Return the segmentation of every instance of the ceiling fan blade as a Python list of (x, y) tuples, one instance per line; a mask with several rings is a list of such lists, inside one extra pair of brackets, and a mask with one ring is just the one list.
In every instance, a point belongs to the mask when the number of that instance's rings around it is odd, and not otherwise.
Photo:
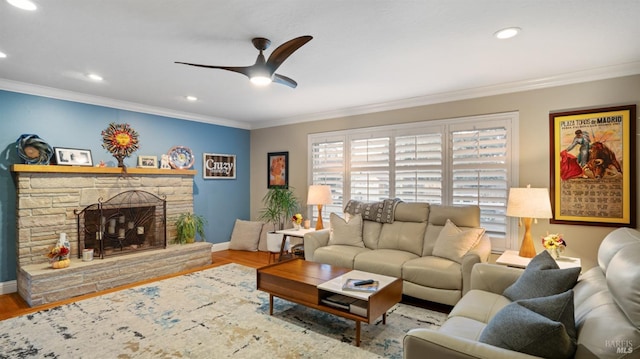
[(282, 75), (277, 74), (273, 74), (273, 82), (281, 84), (288, 86), (292, 88), (296, 88), (297, 86), (297, 82), (290, 78)]
[(293, 53), (313, 38), (312, 36), (302, 36), (297, 38), (292, 39), (281, 45), (272, 52), (266, 64), (272, 72), (275, 72), (280, 65)]
[(201, 64), (197, 64), (182, 62), (174, 62), (177, 64), (181, 64), (198, 67), (217, 69), (220, 69), (234, 72), (242, 74), (248, 77), (249, 77), (250, 70), (253, 66), (245, 67), (239, 67), (221, 66), (205, 65)]

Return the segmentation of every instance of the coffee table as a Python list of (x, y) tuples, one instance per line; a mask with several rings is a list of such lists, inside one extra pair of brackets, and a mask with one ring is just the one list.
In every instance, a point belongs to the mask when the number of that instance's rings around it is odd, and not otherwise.
[[(301, 259), (294, 259), (258, 268), (257, 273), (257, 289), (269, 293), (269, 315), (273, 315), (273, 298), (276, 297), (348, 319), (356, 321), (356, 346), (360, 346), (360, 332), (362, 322), (370, 324), (382, 315), (384, 325), (386, 322), (386, 312), (401, 300), (402, 294), (402, 280), (397, 278), (359, 271), (312, 262)], [(362, 316), (323, 304), (321, 300), (335, 293), (367, 301), (367, 316)], [(370, 278), (381, 282), (377, 292), (370, 293), (347, 291), (342, 291), (342, 283), (348, 278)]]

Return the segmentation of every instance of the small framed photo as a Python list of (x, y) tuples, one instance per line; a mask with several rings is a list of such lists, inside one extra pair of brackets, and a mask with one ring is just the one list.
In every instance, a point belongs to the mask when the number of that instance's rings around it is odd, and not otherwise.
[(138, 163), (137, 167), (142, 168), (158, 168), (158, 165), (157, 156), (138, 156)]
[(203, 179), (236, 179), (236, 156), (234, 155), (225, 154), (203, 153)]
[(267, 166), (268, 170), (267, 174), (268, 182), (268, 188), (280, 187), (283, 188), (288, 188), (288, 152), (272, 152), (268, 154)]
[(55, 160), (57, 165), (80, 166), (93, 166), (91, 151), (87, 149), (79, 149), (69, 148), (55, 147), (54, 150)]

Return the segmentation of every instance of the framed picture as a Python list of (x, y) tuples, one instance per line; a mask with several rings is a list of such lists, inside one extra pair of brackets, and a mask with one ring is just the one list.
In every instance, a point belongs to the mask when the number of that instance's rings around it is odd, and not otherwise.
[(137, 167), (142, 168), (158, 168), (158, 165), (157, 156), (138, 156), (138, 162)]
[(69, 148), (55, 147), (54, 150), (55, 160), (57, 165), (82, 166), (93, 166), (91, 151), (87, 149), (79, 149)]
[(268, 182), (268, 188), (281, 187), (288, 188), (288, 152), (272, 152), (268, 153), (267, 164), (268, 170), (267, 174)]
[(236, 179), (236, 156), (234, 155), (225, 154), (203, 153), (203, 179)]
[(551, 198), (553, 215), (550, 223), (608, 226), (636, 227), (636, 202), (635, 143), (636, 105), (630, 105), (577, 111), (550, 113), (551, 156), (550, 167)]

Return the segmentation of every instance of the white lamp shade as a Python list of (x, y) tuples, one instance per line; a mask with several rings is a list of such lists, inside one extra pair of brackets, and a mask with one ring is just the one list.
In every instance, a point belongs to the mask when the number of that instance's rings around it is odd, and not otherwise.
[(546, 188), (528, 188), (511, 188), (509, 194), (506, 215), (511, 217), (530, 218), (552, 218), (552, 213), (548, 189)]
[(326, 185), (311, 185), (308, 190), (307, 203), (309, 205), (324, 205), (333, 203), (331, 194), (331, 190), (330, 186)]

